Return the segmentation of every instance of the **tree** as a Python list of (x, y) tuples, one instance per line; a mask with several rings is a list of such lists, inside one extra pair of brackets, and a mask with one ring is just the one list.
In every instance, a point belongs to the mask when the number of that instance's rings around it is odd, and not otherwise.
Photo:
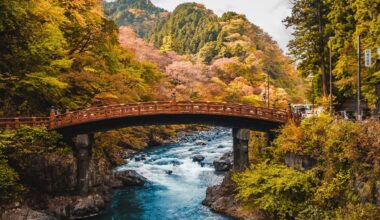
[[(337, 94), (340, 101), (344, 100), (344, 98), (351, 97), (356, 94), (356, 84), (357, 80), (356, 76), (357, 68), (357, 39), (360, 34), (362, 48), (367, 48), (375, 52), (380, 42), (379, 32), (380, 34), (380, 17), (379, 13), (380, 7), (380, 3), (374, 0), (366, 1), (351, 0), (333, 1), (327, 1), (330, 8), (330, 13), (328, 14), (329, 24), (327, 28), (334, 38), (330, 43), (333, 50), (333, 73), (339, 93)], [(363, 87), (362, 89), (364, 96), (369, 104), (375, 104), (379, 98), (376, 93), (376, 86), (380, 81), (379, 74), (376, 74), (376, 68), (362, 68), (363, 82)]]
[(293, 35), (294, 39), (289, 42), (288, 46), (291, 54), (295, 60), (299, 62), (298, 66), (303, 75), (307, 76), (312, 73), (318, 73), (318, 75), (321, 79), (322, 89), (322, 95), (326, 98), (328, 94), (327, 90), (326, 63), (326, 55), (327, 51), (326, 44), (328, 37), (325, 28), (328, 21), (327, 16), (329, 9), (324, 0), (292, 0), (292, 14), (284, 20), (286, 27), (294, 29)]

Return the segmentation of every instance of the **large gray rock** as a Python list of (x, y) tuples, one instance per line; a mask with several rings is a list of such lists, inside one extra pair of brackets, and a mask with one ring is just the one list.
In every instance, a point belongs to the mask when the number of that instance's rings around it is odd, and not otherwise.
[(206, 145), (206, 142), (202, 140), (196, 140), (195, 143), (197, 145)]
[(193, 162), (200, 162), (204, 160), (205, 158), (205, 157), (199, 154), (194, 156), (193, 157)]
[(222, 157), (218, 159), (213, 161), (213, 164), (216, 171), (222, 172), (229, 171), (233, 166), (233, 156), (232, 152), (224, 153)]
[(221, 185), (212, 186), (208, 188), (206, 194), (206, 198), (202, 202), (203, 205), (208, 206), (212, 210), (216, 212), (225, 214), (234, 218), (234, 219), (255, 220), (262, 220), (271, 219), (264, 212), (258, 209), (246, 209), (236, 198), (236, 185), (231, 179), (228, 174), (223, 181)]
[(73, 192), (76, 190), (77, 182), (77, 163), (75, 157), (71, 154), (62, 155), (54, 154), (44, 154), (42, 155), (37, 155), (29, 160), (31, 160), (28, 166), (24, 169), (19, 170), (19, 171), (28, 185), (32, 186), (40, 191), (49, 193), (54, 194)]
[(118, 172), (114, 173), (112, 184), (112, 187), (115, 188), (121, 188), (129, 186), (140, 186), (144, 185), (147, 181), (147, 179), (133, 170), (125, 170), (127, 171)]
[(218, 160), (214, 160), (213, 163), (215, 170), (220, 172), (229, 171), (232, 167), (232, 162), (228, 160), (224, 160), (216, 159)]
[(317, 161), (313, 158), (311, 156), (305, 155), (298, 155), (294, 153), (288, 152), (287, 152), (285, 156), (285, 164), (290, 167), (306, 170), (308, 170), (312, 168), (316, 165)]
[(30, 207), (22, 206), (24, 207), (20, 207), (12, 209), (7, 210), (3, 212), (0, 216), (0, 220), (56, 220), (56, 218), (41, 212), (35, 211), (29, 208)]
[(95, 194), (93, 195), (89, 195), (89, 196), (77, 199), (72, 205), (72, 209), (71, 211), (70, 218), (81, 218), (93, 216), (98, 215), (105, 207), (105, 202), (102, 196), (98, 195), (99, 194)]

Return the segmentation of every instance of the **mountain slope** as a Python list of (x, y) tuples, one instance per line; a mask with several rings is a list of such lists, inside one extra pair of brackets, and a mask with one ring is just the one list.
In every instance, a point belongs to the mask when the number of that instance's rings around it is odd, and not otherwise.
[(186, 3), (180, 5), (165, 19), (159, 22), (149, 37), (150, 41), (158, 48), (162, 47), (167, 49), (172, 49), (181, 54), (195, 54), (208, 42), (217, 40), (218, 34), (221, 31), (218, 23), (218, 18), (212, 11), (208, 10), (202, 5), (194, 3)]
[[(264, 104), (268, 95), (267, 82), (267, 76), (270, 75), (270, 95), (271, 103), (278, 107), (286, 106), (289, 98), (296, 102), (303, 102), (305, 89), (304, 83), (288, 59), (270, 36), (257, 26), (248, 21), (245, 16), (233, 12), (229, 12), (220, 17), (200, 4), (194, 3), (180, 4), (172, 13), (163, 14), (155, 20), (150, 20), (150, 25), (155, 25), (150, 31), (140, 32), (139, 36), (145, 35), (146, 42), (134, 35), (131, 29), (140, 29), (143, 22), (132, 23), (137, 20), (120, 20), (115, 16), (120, 26), (131, 26), (127, 28), (120, 28), (119, 40), (122, 45), (134, 53), (139, 60), (151, 62), (157, 65), (161, 70), (165, 72), (170, 82), (170, 86), (165, 85), (167, 92), (171, 89), (176, 89), (180, 98), (187, 100), (215, 100), (248, 103), (258, 105)], [(114, 16), (118, 12), (127, 11), (134, 7), (148, 8), (147, 3), (151, 6), (150, 1), (138, 0), (120, 0), (105, 9), (113, 8)], [(145, 18), (157, 16), (157, 10), (151, 9), (146, 11)]]
[(232, 12), (228, 12), (219, 17), (202, 5), (195, 3), (186, 3), (178, 6), (167, 18), (159, 22), (147, 38), (152, 43), (163, 51), (168, 51), (173, 50), (181, 54), (196, 56), (199, 61), (208, 64), (218, 64), (216, 71), (218, 78), (228, 83), (232, 81), (237, 77), (243, 77), (253, 86), (257, 86), (263, 82), (268, 74), (270, 75), (271, 83), (277, 87), (286, 89), (289, 94), (293, 97), (298, 96), (297, 92), (302, 98), (304, 90), (298, 85), (304, 85), (302, 81), (288, 59), (272, 38), (260, 28), (248, 21), (245, 16)]
[(155, 24), (168, 14), (164, 9), (159, 8), (152, 4), (150, 0), (118, 0), (113, 2), (104, 2), (103, 7), (106, 15), (117, 23), (118, 26), (131, 26), (136, 32), (141, 38), (156, 25)]

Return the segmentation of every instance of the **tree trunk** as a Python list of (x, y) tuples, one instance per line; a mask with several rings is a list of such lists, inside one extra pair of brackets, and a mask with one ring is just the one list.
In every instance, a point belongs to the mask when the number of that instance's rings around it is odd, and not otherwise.
[(328, 93), (327, 92), (327, 81), (325, 63), (325, 54), (324, 50), (325, 45), (324, 38), (324, 25), (325, 25), (323, 21), (323, 2), (322, 0), (318, 0), (318, 20), (319, 24), (320, 46), (319, 50), (320, 52), (320, 66), (322, 78), (323, 94), (324, 97), (327, 97)]

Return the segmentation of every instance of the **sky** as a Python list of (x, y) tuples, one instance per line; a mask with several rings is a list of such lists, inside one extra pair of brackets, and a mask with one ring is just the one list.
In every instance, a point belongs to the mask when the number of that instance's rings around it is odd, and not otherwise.
[(278, 42), (279, 45), (284, 52), (288, 51), (286, 46), (291, 37), (291, 29), (286, 29), (282, 22), (283, 19), (291, 13), (291, 8), (289, 0), (151, 0), (153, 4), (166, 10), (173, 11), (176, 6), (185, 2), (196, 2), (204, 4), (209, 9), (213, 10), (219, 16), (228, 11), (233, 11), (241, 14), (245, 14), (251, 22), (261, 27), (266, 32), (270, 34), (274, 40)]

